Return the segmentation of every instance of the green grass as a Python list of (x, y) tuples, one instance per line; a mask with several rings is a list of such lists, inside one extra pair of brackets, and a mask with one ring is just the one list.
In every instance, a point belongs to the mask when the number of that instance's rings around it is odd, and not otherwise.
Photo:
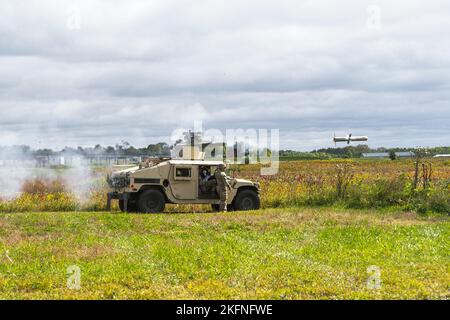
[[(298, 209), (271, 209), (248, 213), (147, 215), (110, 213), (26, 213), (0, 214), (0, 299), (253, 299), (450, 299), (450, 222), (447, 216), (421, 217), (414, 214), (340, 209)], [(78, 291), (67, 288), (67, 267), (77, 265), (81, 270), (81, 287)], [(368, 267), (374, 265), (381, 269), (381, 287), (377, 290), (367, 288)]]

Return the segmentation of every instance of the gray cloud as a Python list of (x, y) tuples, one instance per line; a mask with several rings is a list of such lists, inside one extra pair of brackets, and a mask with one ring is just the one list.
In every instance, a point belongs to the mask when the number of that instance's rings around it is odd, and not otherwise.
[[(28, 1), (22, 4), (15, 1), (2, 1), (0, 6), (0, 133), (4, 144), (24, 143), (38, 146), (91, 145), (95, 143), (112, 144), (125, 139), (140, 146), (166, 138), (175, 128), (192, 126), (194, 120), (203, 120), (206, 127), (231, 128), (281, 128), (281, 147), (307, 149), (330, 146), (333, 132), (342, 133), (369, 134), (373, 146), (445, 145), (450, 141), (449, 122), (450, 45), (446, 30), (450, 30), (449, 1), (397, 1), (349, 1), (338, 7), (334, 1), (311, 1), (131, 1)], [(374, 4), (381, 9), (380, 29), (367, 28), (367, 7)], [(74, 7), (80, 11), (80, 29), (69, 29), (67, 24)]]

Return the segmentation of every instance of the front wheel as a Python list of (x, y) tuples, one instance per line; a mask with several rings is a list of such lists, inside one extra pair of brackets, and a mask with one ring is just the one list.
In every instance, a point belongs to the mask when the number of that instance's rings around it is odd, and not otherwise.
[(142, 192), (139, 197), (138, 202), (138, 207), (140, 212), (147, 213), (154, 213), (163, 212), (165, 207), (165, 198), (161, 191), (153, 189), (149, 189)]
[(260, 199), (258, 194), (256, 191), (247, 189), (248, 190), (243, 190), (238, 193), (235, 199), (234, 204), (236, 210), (241, 211), (258, 210), (260, 207)]

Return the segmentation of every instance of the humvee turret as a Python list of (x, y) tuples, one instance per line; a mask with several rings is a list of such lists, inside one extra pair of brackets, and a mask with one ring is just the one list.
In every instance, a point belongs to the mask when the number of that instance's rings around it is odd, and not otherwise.
[[(164, 211), (166, 203), (179, 204), (210, 204), (214, 211), (218, 209), (220, 201), (215, 186), (214, 175), (215, 169), (224, 162), (218, 161), (196, 160), (186, 160), (167, 160), (147, 165), (126, 166), (119, 168), (108, 177), (108, 183), (111, 189), (108, 195), (108, 211), (112, 199), (118, 200), (120, 209), (125, 212), (132, 212), (155, 213)], [(230, 179), (231, 189), (229, 195), (228, 206), (229, 210), (255, 210), (260, 208), (260, 187), (258, 183), (242, 179)]]

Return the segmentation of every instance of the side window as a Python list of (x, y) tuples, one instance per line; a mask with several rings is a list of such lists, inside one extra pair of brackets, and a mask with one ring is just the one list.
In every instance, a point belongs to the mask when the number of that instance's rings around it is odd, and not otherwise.
[(199, 179), (203, 181), (208, 181), (212, 174), (211, 167), (209, 166), (200, 166), (199, 169)]
[(175, 170), (175, 180), (190, 180), (192, 176), (192, 172), (191, 168), (183, 167), (176, 167)]

